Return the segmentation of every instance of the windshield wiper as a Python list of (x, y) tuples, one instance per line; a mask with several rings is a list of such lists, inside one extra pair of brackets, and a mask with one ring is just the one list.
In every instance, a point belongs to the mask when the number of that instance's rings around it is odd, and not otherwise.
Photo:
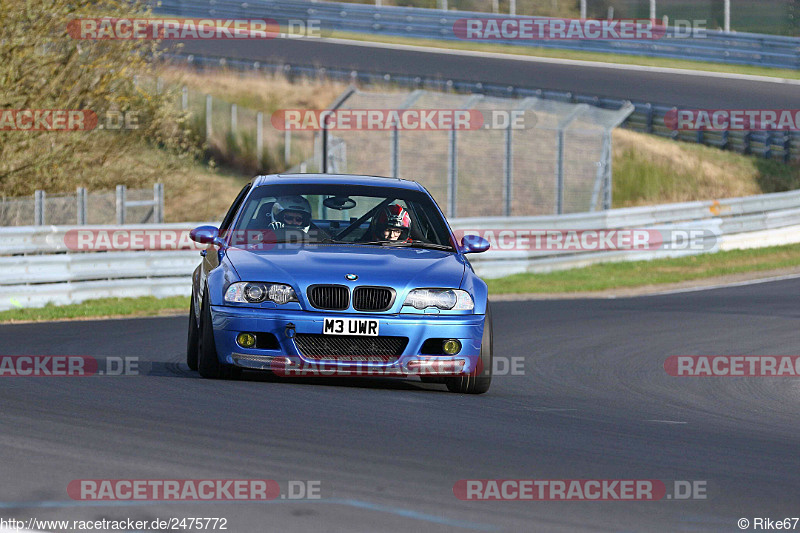
[(447, 251), (453, 251), (452, 247), (448, 245), (444, 245), (417, 240), (413, 240), (411, 241), (380, 241), (384, 246), (395, 247), (415, 247)]
[(447, 251), (453, 251), (452, 247), (448, 245), (444, 245), (417, 240), (409, 241), (388, 241), (384, 240), (378, 241), (346, 241), (331, 239), (326, 239), (320, 242), (326, 244), (368, 245), (373, 245), (398, 248), (415, 247)]

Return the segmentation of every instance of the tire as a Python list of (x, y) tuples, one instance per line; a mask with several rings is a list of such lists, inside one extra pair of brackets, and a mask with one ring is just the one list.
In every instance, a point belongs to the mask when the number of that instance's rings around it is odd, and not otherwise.
[(469, 375), (447, 378), (446, 385), (450, 392), (466, 394), (482, 394), (488, 391), (490, 387), (492, 378), (493, 358), (493, 327), (491, 309), (487, 301), (487, 307), (481, 346), (479, 363), (474, 371)]
[(206, 295), (203, 299), (201, 307), (201, 315), (199, 331), (198, 368), (201, 377), (208, 379), (236, 379), (241, 373), (241, 369), (228, 364), (220, 363), (214, 339), (213, 328), (210, 306), (207, 296), (208, 290), (206, 288)]
[(190, 306), (188, 332), (187, 347), (186, 362), (189, 369), (194, 371), (198, 370), (199, 335), (199, 326), (198, 328), (194, 304), (194, 294), (192, 294)]

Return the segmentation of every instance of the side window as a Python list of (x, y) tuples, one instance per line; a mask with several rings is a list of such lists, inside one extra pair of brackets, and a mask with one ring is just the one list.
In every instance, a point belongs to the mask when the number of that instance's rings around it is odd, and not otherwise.
[(251, 184), (247, 184), (240, 192), (234, 201), (231, 207), (220, 225), (220, 235), (227, 231), (230, 227), (244, 199), (251, 188)]

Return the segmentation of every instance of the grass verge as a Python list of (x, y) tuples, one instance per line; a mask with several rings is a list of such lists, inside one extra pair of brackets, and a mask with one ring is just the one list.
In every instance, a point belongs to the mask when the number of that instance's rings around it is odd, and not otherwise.
[(25, 308), (9, 310), (0, 312), (0, 322), (31, 322), (76, 319), (127, 317), (136, 317), (183, 313), (188, 315), (189, 303), (189, 297), (178, 296), (162, 298), (148, 297), (134, 298), (108, 298), (88, 300), (81, 303), (62, 306), (58, 306), (50, 304), (41, 308)]
[(739, 250), (677, 258), (658, 259), (650, 261), (607, 263), (576, 269), (540, 274), (519, 274), (487, 281), (490, 294), (560, 293), (587, 292), (658, 285), (721, 277), (743, 273), (767, 271), (800, 265), (800, 244), (789, 245), (748, 250)]

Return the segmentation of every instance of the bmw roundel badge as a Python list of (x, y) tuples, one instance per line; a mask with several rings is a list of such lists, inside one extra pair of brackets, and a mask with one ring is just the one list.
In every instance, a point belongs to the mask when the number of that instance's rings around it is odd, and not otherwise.
[(355, 274), (346, 274), (345, 277), (347, 280), (354, 281), (358, 279), (358, 276)]

